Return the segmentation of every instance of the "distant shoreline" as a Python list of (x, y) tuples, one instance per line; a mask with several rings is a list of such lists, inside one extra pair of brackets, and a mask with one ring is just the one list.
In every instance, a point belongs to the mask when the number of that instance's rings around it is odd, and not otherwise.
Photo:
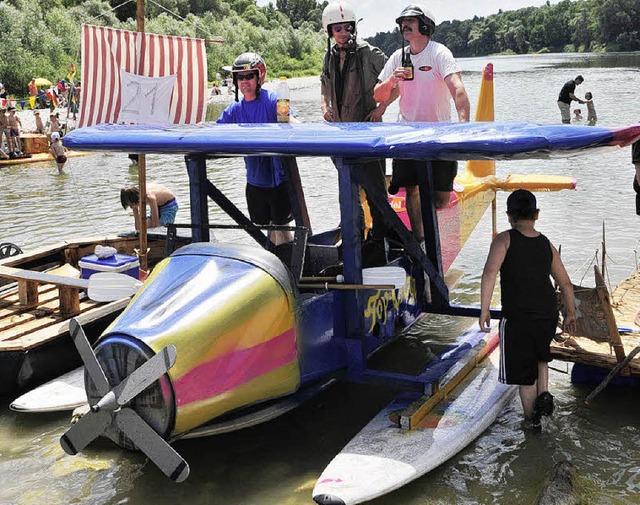
[[(294, 90), (306, 88), (316, 85), (319, 81), (319, 76), (309, 76), (303, 77), (288, 78), (287, 81), (290, 89)], [(229, 103), (234, 100), (234, 93), (228, 93), (227, 87), (221, 87), (222, 94), (218, 95), (212, 95), (210, 87), (208, 93), (209, 91), (208, 103), (214, 102), (215, 103)], [(279, 79), (274, 78), (272, 79), (268, 79), (263, 88), (275, 91), (279, 80)]]

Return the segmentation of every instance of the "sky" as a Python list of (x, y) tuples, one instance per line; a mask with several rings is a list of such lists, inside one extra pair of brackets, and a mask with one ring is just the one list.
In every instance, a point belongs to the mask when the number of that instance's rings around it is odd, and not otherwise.
[[(547, 0), (427, 0), (418, 1), (435, 16), (436, 24), (448, 20), (459, 20), (470, 19), (476, 16), (482, 17), (497, 13), (500, 9), (504, 11), (515, 10), (525, 7), (538, 7), (545, 4)], [(391, 31), (395, 27), (394, 20), (407, 5), (411, 4), (413, 0), (351, 0), (350, 3), (354, 8), (358, 17), (363, 19), (358, 26), (358, 34), (362, 37), (369, 37), (381, 32)], [(258, 6), (267, 5), (270, 0), (257, 0)], [(274, 5), (276, 0), (271, 0)], [(555, 0), (550, 3), (557, 3)]]

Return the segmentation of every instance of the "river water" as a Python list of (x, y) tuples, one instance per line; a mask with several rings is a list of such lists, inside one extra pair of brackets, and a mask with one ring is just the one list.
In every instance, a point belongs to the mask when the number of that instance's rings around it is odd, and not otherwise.
[[(68, 415), (26, 416), (8, 411), (9, 398), (0, 402), (0, 504), (200, 504), (312, 504), (310, 496), (315, 480), (334, 455), (386, 402), (390, 395), (370, 386), (341, 384), (280, 419), (246, 430), (212, 438), (177, 442), (175, 447), (191, 465), (191, 477), (179, 486), (164, 478), (145, 458), (102, 441), (75, 458), (65, 455), (57, 442), (68, 423)], [(637, 392), (623, 388), (609, 388), (587, 408), (582, 401), (592, 388), (571, 385), (565, 363), (553, 363), (551, 389), (556, 398), (557, 412), (541, 434), (522, 431), (520, 401), (514, 400), (495, 424), (471, 445), (434, 472), (372, 504), (533, 504), (548, 472), (558, 460), (568, 459), (576, 466), (583, 504), (639, 504), (640, 498), (640, 403)], [(639, 235), (635, 208), (629, 147), (568, 158), (498, 162), (497, 174), (530, 173), (571, 175), (579, 181), (577, 191), (537, 194), (541, 210), (538, 228), (560, 247), (567, 269), (575, 284), (593, 285), (592, 265), (601, 246), (603, 221), (606, 226), (609, 280), (614, 286), (635, 268)], [(107, 234), (132, 228), (132, 216), (119, 206), (119, 187), (137, 181), (137, 170), (123, 154), (97, 154), (68, 160), (64, 174), (59, 176), (53, 162), (0, 168), (0, 242), (13, 241), (26, 251), (73, 237)], [(488, 62), (494, 63), (496, 121), (560, 122), (557, 95), (563, 83), (581, 73), (586, 81), (576, 89), (579, 96), (591, 90), (601, 126), (631, 125), (640, 121), (640, 52), (615, 55), (543, 55), (461, 59), (460, 63), (474, 114), (482, 68)], [(316, 231), (338, 224), (336, 171), (328, 160), (298, 159), (312, 224)], [(454, 302), (478, 304), (480, 275), (491, 237), (490, 218), (485, 217), (452, 267), (465, 273), (451, 295)], [(181, 206), (176, 222), (185, 222), (189, 219), (187, 175), (181, 156), (148, 156), (148, 179), (174, 188)], [(209, 176), (244, 210), (244, 170), (241, 160), (209, 161)], [(293, 85), (292, 101), (301, 121), (320, 121), (318, 80), (307, 79)], [(474, 320), (459, 323), (438, 316), (413, 329), (410, 337), (424, 342), (451, 339)], [(498, 194), (498, 229), (506, 229), (505, 194)], [(397, 107), (389, 107), (384, 121), (395, 121)], [(228, 222), (212, 207), (211, 222)], [(221, 104), (211, 106), (210, 115), (216, 117)]]

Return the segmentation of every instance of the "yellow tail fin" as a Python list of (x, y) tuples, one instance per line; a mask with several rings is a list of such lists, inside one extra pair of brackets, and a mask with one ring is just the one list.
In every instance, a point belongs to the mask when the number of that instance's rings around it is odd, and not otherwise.
[[(494, 121), (494, 96), (493, 73), (493, 63), (488, 63), (485, 67), (483, 73), (479, 92), (475, 118), (475, 122)], [(467, 160), (465, 171), (460, 178), (459, 182), (463, 183), (474, 178), (484, 177), (495, 174), (495, 160)]]

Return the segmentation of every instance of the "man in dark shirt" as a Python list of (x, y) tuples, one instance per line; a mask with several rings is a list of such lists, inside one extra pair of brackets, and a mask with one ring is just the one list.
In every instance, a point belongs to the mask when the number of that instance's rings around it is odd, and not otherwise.
[(557, 104), (561, 111), (562, 123), (566, 124), (570, 124), (571, 120), (570, 111), (570, 106), (572, 99), (582, 104), (586, 103), (585, 100), (580, 99), (574, 94), (576, 86), (584, 82), (584, 78), (580, 74), (574, 79), (569, 81), (564, 84), (559, 94)]

